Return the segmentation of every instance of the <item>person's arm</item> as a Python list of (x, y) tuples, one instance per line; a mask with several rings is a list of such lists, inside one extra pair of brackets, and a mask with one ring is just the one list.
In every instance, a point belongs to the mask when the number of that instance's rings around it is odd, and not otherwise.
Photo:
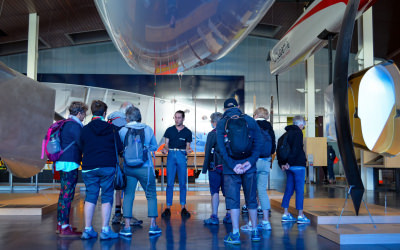
[(190, 145), (192, 141), (192, 133), (189, 129), (190, 133), (190, 135), (187, 135), (186, 142), (186, 153), (189, 154), (193, 152), (193, 151), (190, 147)]
[(150, 134), (150, 139), (148, 147), (148, 150), (153, 152), (157, 150), (157, 142), (155, 137), (154, 134), (153, 130), (149, 127), (148, 126), (149, 136)]
[(123, 144), (119, 135), (119, 129), (117, 130), (118, 127), (114, 125), (110, 125), (113, 126), (113, 133), (116, 133), (112, 135), (114, 136), (114, 138), (116, 141), (117, 150), (119, 155), (121, 155), (123, 151), (124, 147), (123, 149)]
[[(208, 168), (211, 160), (211, 152), (213, 144), (211, 143), (212, 141), (212, 137), (213, 137), (215, 141), (215, 133), (211, 132), (209, 134), (208, 132), (206, 143), (204, 152), (205, 154), (205, 156), (203, 164), (202, 173), (207, 173)], [(214, 152), (215, 154), (215, 149)]]
[(164, 154), (167, 154), (169, 149), (169, 138), (165, 138), (164, 136), (165, 143), (163, 149), (160, 151)]
[(229, 157), (226, 149), (225, 146), (224, 137), (225, 139), (225, 119), (222, 119), (217, 125), (216, 138), (217, 136), (217, 146), (219, 149), (220, 154), (225, 164), (224, 167), (227, 167), (233, 169), (235, 166), (234, 161)]

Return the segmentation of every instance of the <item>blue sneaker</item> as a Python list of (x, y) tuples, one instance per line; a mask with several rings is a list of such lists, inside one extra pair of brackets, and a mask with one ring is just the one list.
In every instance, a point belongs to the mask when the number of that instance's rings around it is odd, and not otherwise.
[(260, 241), (261, 239), (261, 237), (259, 232), (256, 228), (256, 230), (253, 230), (251, 236), (251, 241)]
[(106, 232), (106, 230), (102, 230), (102, 231), (100, 235), (100, 239), (103, 240), (111, 239), (115, 239), (119, 237), (118, 233), (113, 232), (109, 226)]
[(233, 234), (231, 231), (227, 236), (224, 237), (224, 241), (225, 243), (234, 244), (239, 244), (241, 243), (240, 238), (240, 233)]
[(219, 224), (219, 220), (217, 216), (213, 215), (211, 215), (211, 217), (205, 220), (204, 219), (204, 224), (209, 225), (217, 225)]
[(284, 213), (282, 216), (282, 220), (280, 221), (285, 222), (291, 222), (296, 221), (296, 217), (295, 219), (290, 213), (286, 215)]
[(162, 231), (156, 224), (154, 227), (150, 227), (149, 232), (150, 236), (151, 235), (161, 234), (162, 232)]
[(97, 238), (98, 234), (92, 227), (91, 230), (84, 230), (84, 232), (82, 234), (81, 239), (86, 240), (93, 238)]
[(123, 227), (120, 231), (119, 234), (123, 236), (127, 236), (128, 237), (132, 235), (131, 229), (130, 227), (128, 228)]
[(297, 221), (298, 224), (310, 224), (310, 220), (303, 214), (302, 216), (298, 216)]
[(232, 224), (231, 215), (228, 213), (227, 213), (223, 220), (223, 223), (226, 224)]

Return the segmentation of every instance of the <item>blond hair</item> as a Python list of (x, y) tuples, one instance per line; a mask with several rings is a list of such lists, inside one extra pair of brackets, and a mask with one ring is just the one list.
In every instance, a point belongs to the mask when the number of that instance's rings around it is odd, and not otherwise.
[(256, 115), (260, 118), (263, 118), (267, 120), (269, 117), (269, 112), (266, 108), (262, 107), (257, 108), (254, 112), (253, 117)]

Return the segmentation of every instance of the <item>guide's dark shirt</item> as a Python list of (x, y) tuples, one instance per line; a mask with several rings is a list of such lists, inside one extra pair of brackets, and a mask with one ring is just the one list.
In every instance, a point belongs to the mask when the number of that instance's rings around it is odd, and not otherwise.
[(167, 129), (164, 135), (164, 137), (169, 139), (168, 147), (171, 149), (186, 149), (186, 143), (191, 143), (192, 141), (192, 133), (189, 129), (185, 127), (181, 130), (179, 132), (175, 125)]

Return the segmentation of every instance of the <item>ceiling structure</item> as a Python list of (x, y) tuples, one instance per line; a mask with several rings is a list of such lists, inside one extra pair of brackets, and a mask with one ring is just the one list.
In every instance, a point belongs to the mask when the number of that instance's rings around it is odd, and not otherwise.
[[(28, 28), (28, 14), (37, 12), (39, 17), (39, 50), (91, 43), (109, 41), (109, 37), (98, 13), (93, 0), (14, 0), (10, 1), (0, 0), (0, 55), (6, 55), (26, 52), (27, 48)], [(397, 29), (400, 25), (400, 20), (396, 15), (400, 10), (400, 1), (394, 0), (378, 0), (373, 9), (374, 49), (375, 57), (394, 60), (400, 66), (400, 34)], [(299, 0), (277, 0), (250, 35), (258, 36), (276, 39), (280, 39), (303, 12), (304, 8), (311, 1)], [(357, 52), (357, 40), (353, 38), (353, 45), (352, 52)]]

